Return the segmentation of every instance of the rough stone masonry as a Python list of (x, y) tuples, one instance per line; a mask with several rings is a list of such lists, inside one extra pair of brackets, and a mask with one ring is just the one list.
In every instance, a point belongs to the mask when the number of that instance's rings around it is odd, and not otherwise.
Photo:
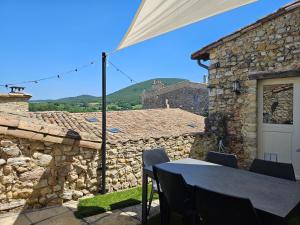
[[(226, 127), (226, 140), (228, 148), (234, 153), (238, 154), (240, 160), (250, 161), (257, 156), (257, 81), (254, 74), (274, 74), (282, 72), (295, 71), (299, 71), (300, 67), (300, 6), (299, 1), (297, 1), (256, 22), (203, 48), (192, 55), (192, 59), (197, 59), (210, 60), (209, 75), (209, 85), (210, 89), (209, 98), (209, 113), (221, 113), (227, 118)], [(232, 89), (233, 82), (237, 80), (241, 83), (241, 93), (237, 94)]]
[[(57, 205), (62, 204), (63, 201), (76, 200), (81, 197), (97, 194), (100, 186), (100, 174), (98, 170), (99, 162), (98, 151), (94, 149), (83, 147), (31, 140), (4, 135), (0, 135), (0, 212), (4, 211), (18, 210), (23, 207), (30, 208), (39, 208), (45, 206)], [(141, 160), (142, 150), (160, 147), (164, 147), (167, 151), (171, 159), (177, 159), (191, 157), (202, 159), (205, 153), (202, 149), (212, 150), (216, 144), (212, 136), (204, 134), (198, 134), (175, 137), (134, 141), (130, 141), (120, 144), (109, 144), (107, 147), (107, 185), (109, 191), (115, 191), (141, 185)]]
[[(91, 133), (78, 132), (24, 116), (25, 114), (0, 113), (0, 212), (15, 211), (26, 208), (37, 208), (54, 205), (59, 205), (68, 200), (76, 200), (81, 197), (97, 194), (101, 186), (101, 157), (101, 143), (99, 138)], [(160, 115), (161, 120), (164, 114), (170, 118), (173, 113), (177, 119), (192, 118), (199, 120), (197, 132), (181, 133), (174, 129), (168, 131), (162, 127), (162, 135), (152, 136), (154, 131), (147, 135), (140, 130), (141, 136), (135, 139), (131, 138), (119, 140), (109, 137), (107, 144), (107, 187), (109, 192), (120, 190), (141, 185), (142, 151), (160, 147), (165, 148), (171, 159), (178, 159), (187, 157), (202, 158), (208, 150), (214, 150), (216, 146), (216, 135), (204, 132), (201, 117), (181, 110), (156, 110), (133, 112), (133, 117), (136, 121), (140, 113), (148, 114), (148, 123), (152, 114)], [(73, 114), (46, 112), (47, 116), (56, 114), (55, 120), (61, 119), (68, 115), (65, 119), (60, 121), (65, 123), (74, 119)], [(185, 130), (196, 130), (194, 128), (187, 126), (186, 122), (180, 122)], [(89, 126), (82, 121), (78, 121), (86, 128)], [(89, 129), (99, 130), (96, 126)], [(132, 112), (120, 112), (128, 115)], [(127, 122), (122, 118), (123, 123)]]

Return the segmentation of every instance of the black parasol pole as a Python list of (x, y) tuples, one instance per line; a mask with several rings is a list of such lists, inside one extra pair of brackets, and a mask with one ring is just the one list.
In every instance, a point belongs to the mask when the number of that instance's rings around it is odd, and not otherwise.
[(102, 52), (102, 144), (101, 149), (102, 169), (102, 186), (101, 193), (104, 194), (106, 193), (106, 66), (107, 56), (105, 52)]

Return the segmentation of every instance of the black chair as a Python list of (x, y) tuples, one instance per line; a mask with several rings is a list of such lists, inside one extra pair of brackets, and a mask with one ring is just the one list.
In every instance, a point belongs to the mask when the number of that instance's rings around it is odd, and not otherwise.
[(209, 151), (207, 154), (206, 159), (207, 162), (209, 162), (222, 165), (225, 166), (234, 168), (238, 168), (237, 159), (236, 155), (223, 153), (213, 151)]
[[(145, 167), (163, 163), (171, 161), (170, 160), (167, 154), (164, 149), (160, 148), (158, 149), (147, 150), (143, 151), (143, 166)], [(152, 179), (152, 185), (151, 190), (148, 207), (147, 210), (147, 215), (149, 215), (153, 198), (155, 191), (157, 194), (158, 190), (157, 185), (155, 179)]]
[(201, 217), (202, 221), (202, 224), (207, 225), (260, 225), (262, 224), (259, 218), (255, 209), (254, 209), (250, 200), (242, 198), (226, 195), (208, 190), (199, 187), (195, 187), (195, 193), (196, 205), (197, 211)]
[(292, 164), (269, 161), (259, 159), (255, 159), (252, 164), (250, 168), (250, 171), (253, 172), (266, 175), (275, 177), (289, 180), (294, 181), (296, 181), (295, 173), (294, 172), (293, 166)]
[(183, 224), (187, 225), (191, 224), (196, 224), (197, 218), (197, 213), (195, 209), (194, 199), (193, 194), (193, 190), (189, 188), (181, 174), (172, 173), (154, 166), (153, 168), (154, 176), (158, 185), (158, 192), (161, 204), (163, 202), (163, 207), (160, 213), (161, 215), (161, 225), (170, 225), (170, 217), (172, 212), (179, 214), (183, 216)]

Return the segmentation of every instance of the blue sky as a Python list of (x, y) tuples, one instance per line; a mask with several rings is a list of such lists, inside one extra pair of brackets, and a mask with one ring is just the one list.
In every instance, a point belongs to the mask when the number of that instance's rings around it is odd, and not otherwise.
[[(28, 80), (35, 80), (40, 78), (54, 75), (72, 69), (96, 59), (98, 63), (86, 69), (62, 78), (26, 85), (27, 92), (33, 95), (33, 99), (53, 99), (84, 94), (101, 96), (101, 67), (100, 60), (102, 51), (113, 51), (118, 45), (128, 28), (141, 1), (139, 0), (9, 0), (0, 0), (0, 84), (13, 83)], [(108, 59), (137, 81), (142, 81), (153, 78), (162, 77), (174, 77), (188, 79), (192, 81), (201, 82), (206, 71), (197, 66), (196, 62), (190, 59), (191, 53), (223, 36), (251, 23), (290, 2), (290, 0), (260, 0), (255, 3), (218, 15), (117, 52)], [(109, 66), (107, 72), (108, 78), (108, 93), (113, 92), (131, 84), (129, 80), (116, 71), (113, 67)], [(0, 92), (8, 92), (6, 88), (0, 86)]]

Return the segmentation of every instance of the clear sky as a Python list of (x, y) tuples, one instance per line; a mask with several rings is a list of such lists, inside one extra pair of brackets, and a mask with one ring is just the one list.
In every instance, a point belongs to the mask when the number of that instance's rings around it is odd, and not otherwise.
[[(35, 80), (43, 77), (55, 75), (87, 63), (92, 60), (97, 59), (98, 63), (86, 69), (61, 79), (56, 79), (38, 83), (26, 85), (26, 91), (33, 95), (33, 99), (53, 99), (84, 94), (101, 96), (101, 51), (113, 51), (118, 45), (128, 28), (141, 1), (135, 0), (0, 0), (0, 84), (20, 82), (26, 80)], [(218, 15), (172, 32), (117, 52), (108, 59), (115, 64), (137, 81), (142, 81), (153, 78), (162, 77), (170, 77), (183, 78), (198, 82), (203, 82), (203, 76), (207, 72), (190, 59), (191, 53), (212, 42), (275, 11), (282, 6), (292, 1), (290, 0), (260, 0), (255, 3)], [(108, 79), (108, 92), (110, 93), (131, 84), (129, 80), (116, 71), (113, 67), (109, 66), (107, 71)], [(0, 92), (8, 92), (6, 88), (0, 86)]]

